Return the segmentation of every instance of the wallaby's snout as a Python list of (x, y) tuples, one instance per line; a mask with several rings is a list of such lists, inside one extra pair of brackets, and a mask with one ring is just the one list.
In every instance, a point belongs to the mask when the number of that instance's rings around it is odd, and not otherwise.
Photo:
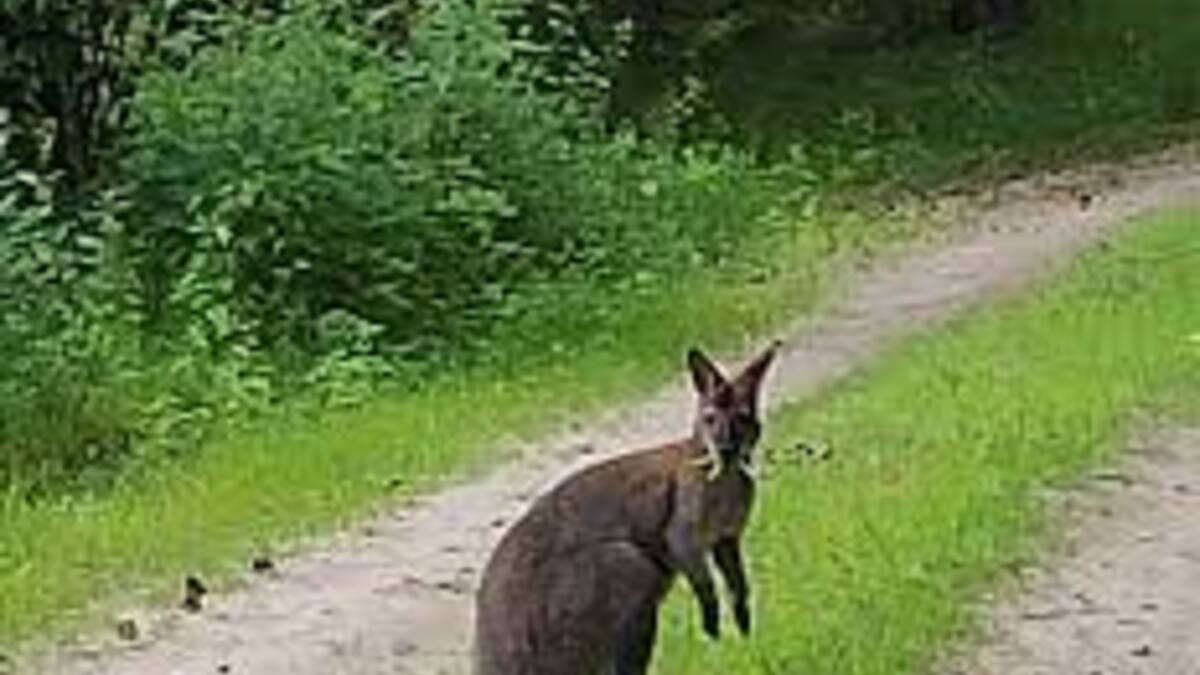
[(692, 434), (677, 442), (620, 456), (582, 469), (542, 496), (504, 536), (487, 565), (477, 597), (475, 652), (477, 675), (644, 675), (649, 668), (657, 631), (658, 609), (677, 574), (685, 577), (697, 600), (704, 632), (714, 639), (720, 635), (719, 601), (711, 565), (725, 578), (735, 624), (744, 635), (751, 631), (750, 590), (740, 540), (755, 498), (751, 454), (761, 432), (757, 401), (763, 378), (778, 350), (776, 342), (731, 379), (697, 349), (689, 351), (686, 362), (700, 402)]

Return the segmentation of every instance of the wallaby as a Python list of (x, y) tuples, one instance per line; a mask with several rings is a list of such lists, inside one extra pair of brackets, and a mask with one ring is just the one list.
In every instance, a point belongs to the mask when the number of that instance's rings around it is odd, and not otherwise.
[(776, 342), (730, 380), (707, 357), (693, 348), (686, 357), (699, 402), (693, 432), (686, 440), (628, 454), (582, 469), (539, 498), (503, 537), (487, 565), (476, 600), (475, 663), (476, 675), (641, 675), (648, 670), (656, 635), (658, 609), (677, 572), (684, 574), (699, 603), (703, 629), (713, 640), (719, 637), (719, 605), (707, 558), (711, 555), (730, 592), (734, 619), (742, 634), (750, 633), (749, 587), (739, 542), (754, 500), (753, 449), (759, 437), (758, 394), (764, 376), (779, 347)]

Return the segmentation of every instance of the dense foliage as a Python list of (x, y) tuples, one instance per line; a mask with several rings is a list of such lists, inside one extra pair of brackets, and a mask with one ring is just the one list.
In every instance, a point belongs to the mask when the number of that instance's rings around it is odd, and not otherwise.
[[(270, 404), (298, 384), (338, 387), (391, 375), (398, 366), (435, 362), (485, 346), (492, 327), (504, 319), (547, 310), (562, 284), (618, 285), (631, 275), (643, 279), (719, 258), (774, 195), (747, 159), (718, 150), (679, 152), (606, 129), (594, 94), (606, 85), (600, 68), (584, 65), (579, 47), (560, 42), (582, 65), (552, 69), (542, 44), (515, 37), (521, 7), (446, 3), (405, 27), (402, 38), (381, 33), (378, 15), (356, 5), (342, 13), (329, 6), (300, 4), (267, 12), (216, 8), (160, 17), (110, 7), (56, 8), (48, 16), (65, 22), (111, 14), (100, 42), (161, 26), (158, 37), (104, 66), (106, 105), (121, 114), (87, 136), (88, 157), (109, 156), (108, 164), (83, 166), (72, 156), (30, 154), (38, 114), (73, 120), (78, 111), (62, 104), (22, 109), (4, 132), (12, 160), (0, 189), (0, 253), (3, 257), (4, 362), (0, 369), (0, 482), (36, 492), (88, 484), (134, 454), (148, 461), (187, 449), (213, 421)], [(79, 148), (76, 133), (48, 125), (52, 147)], [(112, 87), (137, 80), (129, 93)]]
[[(130, 233), (153, 318), (171, 327), (213, 307), (194, 303), (217, 303), (224, 315), (268, 344), (285, 343), (319, 351), (329, 337), (318, 333), (332, 313), (362, 322), (362, 330), (380, 330), (387, 344), (422, 350), (443, 348), (442, 341), (466, 335), (456, 324), (487, 319), (521, 281), (571, 268), (601, 276), (651, 265), (683, 237), (710, 240), (713, 223), (680, 223), (645, 193), (648, 180), (673, 193), (683, 178), (673, 162), (655, 162), (644, 147), (628, 139), (611, 139), (567, 98), (536, 91), (497, 25), (468, 11), (449, 9), (419, 25), (410, 48), (397, 63), (349, 38), (319, 29), (304, 17), (249, 31), (235, 49), (207, 51), (183, 69), (148, 76), (137, 101), (137, 130), (124, 165), (135, 186), (137, 210)], [(659, 237), (655, 231), (671, 226), (673, 237)]]
[[(942, 46), (955, 32), (1023, 27), (1035, 18), (1022, 0), (771, 0), (766, 2), (585, 0), (420, 3), (416, 0), (234, 0), (126, 1), (11, 0), (0, 7), (0, 483), (20, 497), (100, 486), (120, 468), (185, 455), (211, 427), (300, 396), (352, 402), (381, 380), (409, 383), (404, 373), (487, 356), (505, 330), (562, 321), (564, 297), (590, 299), (569, 309), (574, 327), (613, 310), (626, 290), (733, 260), (764, 243), (763, 214), (859, 175), (888, 176), (955, 147), (973, 159), (1002, 141), (1071, 133), (1139, 116), (1157, 123), (1194, 119), (1200, 95), (1189, 55), (1192, 32), (1149, 41), (1145, 19), (1100, 20), (1061, 3), (1039, 3), (1037, 27), (1023, 45), (1079, 35), (1035, 76), (985, 33)], [(770, 165), (737, 146), (748, 139), (785, 159)]]

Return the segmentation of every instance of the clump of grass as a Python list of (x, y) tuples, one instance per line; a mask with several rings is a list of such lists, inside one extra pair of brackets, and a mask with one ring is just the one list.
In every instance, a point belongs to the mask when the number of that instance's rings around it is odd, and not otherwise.
[(919, 338), (885, 356), (876, 368), (835, 388), (818, 401), (784, 408), (771, 420), (768, 447), (783, 449), (803, 440), (828, 444), (836, 454), (826, 465), (771, 465), (748, 546), (757, 587), (759, 632), (749, 643), (730, 638), (717, 646), (701, 645), (689, 603), (676, 603), (669, 612), (658, 673), (676, 675), (700, 672), (886, 674), (921, 672), (947, 640), (970, 630), (967, 601), (1005, 569), (1032, 553), (1046, 522), (1036, 494), (1080, 475), (1086, 468), (1115, 459), (1134, 413), (1168, 399), (1178, 412), (1200, 392), (1200, 350), (1188, 339), (1200, 326), (1200, 255), (1193, 246), (1200, 213), (1194, 210), (1150, 217), (1110, 249), (1087, 256), (1045, 290), (975, 312), (943, 330)]

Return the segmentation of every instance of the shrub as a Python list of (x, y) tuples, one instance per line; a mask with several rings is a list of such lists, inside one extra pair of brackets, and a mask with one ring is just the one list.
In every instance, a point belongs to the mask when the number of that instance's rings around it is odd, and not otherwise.
[(137, 189), (130, 244), (155, 322), (170, 328), (204, 316), (215, 345), (244, 339), (321, 351), (326, 315), (349, 316), (386, 343), (424, 352), (445, 347), (495, 317), (526, 282), (546, 279), (569, 269), (607, 278), (664, 261), (688, 260), (697, 246), (711, 248), (728, 225), (750, 217), (763, 203), (746, 197), (746, 162), (729, 155), (692, 154), (681, 159), (628, 137), (608, 137), (599, 119), (564, 95), (546, 91), (502, 23), (507, 10), (447, 2), (413, 28), (409, 49), (397, 60), (300, 12), (265, 26), (249, 26), (242, 37), (201, 53), (182, 70), (160, 70), (142, 81), (125, 175)]
[(130, 334), (121, 322), (120, 283), (105, 242), (116, 224), (112, 205), (99, 203), (69, 218), (55, 212), (51, 205), (52, 191), (47, 182), (30, 173), (10, 170), (0, 174), (0, 487), (18, 486), (22, 492), (43, 492), (75, 484), (78, 480), (108, 472), (128, 454), (133, 430), (131, 412), (109, 386), (115, 379), (135, 372)]
[[(161, 29), (173, 40), (158, 46), (161, 63), (138, 80), (114, 186), (60, 200), (56, 182), (15, 166), (0, 167), (0, 487), (28, 497), (94, 487), (138, 465), (186, 454), (213, 429), (298, 393), (325, 406), (361, 400), (379, 378), (482, 350), (502, 325), (543, 325), (563, 309), (563, 293), (570, 293), (571, 326), (583, 331), (613, 309), (613, 296), (583, 288), (625, 289), (687, 267), (721, 261), (746, 236), (743, 229), (775, 199), (779, 184), (731, 150), (677, 150), (607, 130), (595, 94), (606, 86), (598, 70), (558, 70), (512, 29), (520, 3), (446, 3), (407, 28), (405, 47), (378, 40), (321, 8), (279, 10), (265, 18), (222, 13), (198, 32), (169, 22)], [(25, 141), (23, 122), (2, 118), (0, 144)]]

